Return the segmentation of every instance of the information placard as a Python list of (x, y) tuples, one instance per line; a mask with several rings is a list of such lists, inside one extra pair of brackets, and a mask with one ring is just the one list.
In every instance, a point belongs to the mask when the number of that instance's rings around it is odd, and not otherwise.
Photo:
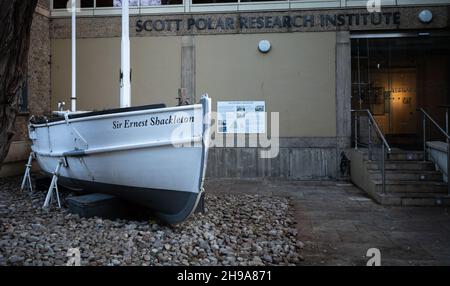
[(219, 101), (217, 104), (217, 133), (264, 133), (265, 131), (266, 120), (265, 111), (265, 101)]

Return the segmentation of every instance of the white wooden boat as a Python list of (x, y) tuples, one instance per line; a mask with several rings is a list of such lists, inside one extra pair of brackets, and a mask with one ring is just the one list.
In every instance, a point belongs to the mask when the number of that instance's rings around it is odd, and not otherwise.
[[(42, 172), (49, 176), (58, 173), (57, 182), (67, 187), (113, 194), (149, 208), (160, 218), (169, 223), (177, 223), (186, 220), (195, 210), (202, 193), (208, 153), (211, 101), (207, 95), (202, 96), (200, 104), (172, 107), (157, 105), (130, 107), (130, 81), (126, 80), (129, 75), (128, 6), (124, 0), (123, 15), (121, 98), (121, 108), (90, 112), (80, 112), (75, 110), (75, 72), (73, 68), (72, 97), (72, 111), (59, 111), (49, 118), (32, 118), (29, 127), (29, 135), (32, 142), (32, 150)], [(75, 18), (73, 13), (73, 30), (75, 26)], [(53, 190), (49, 190), (48, 199)]]
[(152, 209), (159, 217), (168, 222), (175, 223), (185, 220), (195, 209), (201, 195), (206, 166), (209, 140), (208, 131), (210, 122), (208, 118), (211, 110), (211, 103), (209, 97), (203, 97), (200, 104), (166, 108), (159, 106), (147, 106), (115, 109), (98, 112), (77, 113), (73, 114), (69, 112), (48, 120), (32, 120), (29, 129), (29, 135), (32, 141), (32, 149), (42, 172), (51, 177), (60, 159), (64, 159), (64, 163), (59, 172), (59, 183), (69, 188), (82, 189), (113, 194)]

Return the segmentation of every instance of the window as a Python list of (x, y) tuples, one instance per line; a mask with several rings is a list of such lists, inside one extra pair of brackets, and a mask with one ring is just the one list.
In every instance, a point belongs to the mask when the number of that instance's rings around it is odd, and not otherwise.
[(239, 1), (237, 0), (192, 0), (192, 3), (195, 4), (202, 4), (219, 3), (236, 3)]
[(241, 2), (269, 2), (284, 1), (288, 1), (286, 0), (242, 0), (239, 2), (243, 3)]
[(26, 80), (23, 85), (19, 90), (18, 93), (19, 93), (18, 108), (19, 113), (29, 112), (28, 111), (28, 81)]
[[(146, 7), (164, 5), (171, 5), (182, 4), (184, 0), (129, 0), (130, 6), (131, 7), (138, 7), (139, 5), (142, 7)], [(96, 3), (96, 7), (121, 7), (121, 4), (122, 0), (97, 0)]]
[[(71, 0), (53, 0), (53, 9), (65, 9), (69, 6), (70, 8), (71, 4)], [(94, 0), (80, 0), (81, 8), (93, 8), (94, 6)]]
[[(181, 5), (184, 3), (183, 0), (128, 0), (130, 7), (140, 7), (144, 8), (165, 5)], [(81, 8), (93, 8), (94, 6), (100, 8), (117, 8), (121, 7), (122, 0), (77, 0), (81, 2)], [(237, 4), (240, 3), (271, 2), (278, 2), (289, 1), (287, 0), (192, 0), (192, 4), (214, 4), (233, 3)], [(53, 0), (53, 9), (66, 9), (70, 4), (71, 0)]]
[[(139, 5), (142, 7), (147, 7), (163, 5), (178, 5), (183, 4), (183, 0), (129, 0), (130, 7), (138, 7)], [(96, 0), (96, 7), (104, 8), (121, 7), (122, 0)], [(71, 5), (71, 0), (53, 0), (53, 9), (65, 9)], [(81, 0), (81, 8), (94, 8), (94, 0)], [(237, 0), (227, 0), (229, 1), (233, 1), (237, 2)], [(226, 0), (218, 0), (221, 1), (228, 1)]]
[[(192, 0), (192, 3), (195, 4), (210, 4), (227, 3), (238, 3), (238, 0)], [(241, 3), (258, 2), (266, 2), (283, 1), (288, 1), (286, 0), (240, 0)]]

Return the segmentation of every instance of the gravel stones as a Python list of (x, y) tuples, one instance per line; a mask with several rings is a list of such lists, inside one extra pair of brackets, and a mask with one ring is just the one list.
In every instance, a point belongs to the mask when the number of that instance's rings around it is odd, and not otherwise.
[(71, 195), (61, 191), (62, 209), (56, 209), (52, 203), (50, 210), (44, 211), (41, 207), (46, 191), (36, 191), (32, 194), (28, 191), (19, 191), (20, 178), (0, 179), (0, 265), (66, 265), (69, 247), (80, 250), (81, 265), (248, 265), (298, 265), (302, 259), (298, 252), (305, 245), (296, 239), (297, 234), (294, 223), (293, 209), (288, 198), (275, 196), (239, 194), (220, 194), (206, 193), (205, 214), (194, 214), (188, 221), (174, 226), (160, 224), (152, 219), (136, 221), (120, 219), (112, 220), (101, 218), (81, 218), (77, 215), (69, 214), (64, 203), (66, 197)]

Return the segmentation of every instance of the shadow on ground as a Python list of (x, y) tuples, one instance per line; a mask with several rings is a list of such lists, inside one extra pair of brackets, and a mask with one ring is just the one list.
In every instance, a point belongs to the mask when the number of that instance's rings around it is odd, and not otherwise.
[(445, 207), (389, 207), (378, 205), (365, 195), (363, 191), (350, 184), (341, 184), (333, 182), (299, 182), (260, 180), (208, 180), (207, 191), (213, 192), (264, 193), (262, 194), (288, 196), (293, 200), (295, 207), (296, 226), (298, 231), (298, 240), (302, 241), (304, 246), (300, 253), (303, 259), (300, 265), (365, 265), (370, 257), (366, 257), (367, 250), (371, 248), (378, 248), (381, 253), (381, 265), (450, 265), (450, 222), (449, 209)]

